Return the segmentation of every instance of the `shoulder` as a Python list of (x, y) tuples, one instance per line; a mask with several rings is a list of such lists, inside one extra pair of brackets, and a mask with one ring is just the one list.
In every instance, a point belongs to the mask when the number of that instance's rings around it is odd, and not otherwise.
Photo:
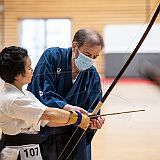
[(47, 49), (46, 49), (43, 54), (41, 58), (41, 59), (43, 62), (46, 61), (50, 62), (57, 61), (58, 61), (69, 56), (66, 56), (69, 54), (71, 49), (69, 48), (62, 48), (56, 47), (52, 47)]
[[(3, 89), (1, 92), (0, 96), (0, 100), (1, 104), (0, 105), (1, 107), (0, 108), (4, 111), (5, 111), (9, 110), (13, 103), (19, 98), (23, 99), (24, 95), (16, 92), (12, 92), (11, 90), (11, 92), (6, 90), (7, 89)], [(6, 95), (7, 93), (7, 97)]]
[(26, 96), (27, 97), (31, 100), (29, 101), (35, 101), (40, 102), (35, 96), (33, 93), (27, 90), (24, 91), (24, 92)]
[(53, 47), (49, 48), (44, 51), (44, 55), (47, 56), (55, 57), (58, 56), (62, 56), (63, 54), (67, 54), (68, 50), (68, 48), (62, 48), (56, 47)]
[(27, 90), (24, 90), (25, 95), (27, 95), (29, 97), (35, 97), (34, 94)]
[(18, 96), (14, 99), (13, 104), (20, 107), (21, 108), (25, 107), (25, 108), (29, 107), (27, 108), (34, 108), (36, 107), (38, 109), (44, 109), (42, 108), (46, 109), (46, 106), (41, 103), (35, 96), (36, 95), (34, 95), (29, 91), (25, 90), (24, 92), (25, 94), (21, 96)]
[(100, 81), (100, 77), (98, 72), (97, 71), (97, 70), (93, 65), (90, 69), (89, 67), (89, 70), (88, 70), (90, 74), (94, 79), (94, 80), (99, 81)]
[(22, 103), (23, 103), (27, 105), (27, 104), (33, 106), (31, 105), (35, 106), (40, 109), (45, 109), (48, 107), (46, 106), (39, 101), (35, 96), (34, 94), (29, 91), (25, 90), (24, 92), (26, 96), (25, 95), (25, 100), (22, 101)]

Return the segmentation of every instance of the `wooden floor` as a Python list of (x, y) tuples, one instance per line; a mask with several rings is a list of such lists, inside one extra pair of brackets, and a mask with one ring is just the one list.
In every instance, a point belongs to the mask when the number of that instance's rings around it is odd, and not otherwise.
[[(121, 111), (125, 111), (137, 109), (145, 109), (145, 112), (137, 113), (127, 114), (116, 116), (110, 116), (106, 118), (106, 122), (102, 129), (97, 132), (93, 140), (92, 147), (92, 159), (95, 160), (160, 160), (160, 91), (154, 86), (150, 84), (142, 83), (121, 83), (115, 87), (112, 93), (108, 98), (103, 107), (102, 113), (107, 113)], [(110, 85), (107, 82), (103, 87), (104, 91)]]
[[(116, 116), (110, 116), (106, 117), (106, 121), (105, 124), (101, 130), (98, 130), (93, 140), (92, 147), (92, 160), (160, 160), (160, 91), (154, 86), (150, 84), (142, 83), (119, 83), (114, 89), (112, 93), (107, 100), (103, 106), (102, 113), (107, 113), (140, 109), (144, 109), (147, 111), (138, 113), (127, 114)], [(108, 82), (103, 85), (103, 90), (105, 91), (111, 82)]]

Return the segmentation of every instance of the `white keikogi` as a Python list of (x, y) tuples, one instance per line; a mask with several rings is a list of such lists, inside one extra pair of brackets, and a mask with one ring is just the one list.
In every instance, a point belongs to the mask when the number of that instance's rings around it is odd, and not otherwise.
[[(1, 89), (0, 94), (0, 129), (1, 127), (3, 133), (7, 135), (15, 135), (20, 133), (31, 134), (37, 134), (40, 130), (40, 125), (42, 126), (47, 125), (45, 124), (49, 122), (47, 121), (39, 121), (40, 118), (47, 107), (45, 106), (37, 100), (33, 94), (27, 91), (23, 92), (21, 91), (13, 85), (9, 84), (10, 83), (5, 83), (3, 88)], [(40, 153), (40, 149), (38, 144), (28, 144), (30, 145), (14, 146), (6, 146), (2, 151), (0, 154), (0, 159), (3, 160), (16, 160), (20, 152), (20, 155), (22, 160), (31, 160), (29, 159), (36, 160), (41, 160), (42, 158)]]

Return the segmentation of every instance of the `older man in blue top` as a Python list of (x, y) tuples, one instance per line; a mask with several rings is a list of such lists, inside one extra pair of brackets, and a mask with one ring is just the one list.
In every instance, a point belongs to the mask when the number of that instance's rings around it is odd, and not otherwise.
[[(97, 31), (89, 29), (81, 29), (76, 32), (73, 39), (71, 48), (63, 48), (55, 47), (47, 49), (43, 54), (40, 59), (36, 67), (33, 76), (32, 81), (27, 88), (43, 103), (47, 106), (65, 109), (66, 110), (75, 110), (81, 112), (85, 114), (92, 112), (95, 107), (101, 99), (102, 95), (102, 92), (99, 74), (98, 73), (93, 65), (94, 60), (98, 57), (104, 45), (103, 39)], [(46, 140), (41, 147), (44, 151), (46, 156), (43, 158), (46, 160), (56, 160), (74, 131), (76, 127), (72, 126), (65, 127), (54, 127), (56, 128), (45, 127), (45, 129), (48, 133)], [(96, 129), (100, 129), (104, 123), (104, 119), (100, 117), (90, 123), (90, 130), (85, 134), (80, 142), (77, 146), (72, 154), (69, 159), (72, 160), (91, 160), (91, 152), (90, 145), (91, 141)]]

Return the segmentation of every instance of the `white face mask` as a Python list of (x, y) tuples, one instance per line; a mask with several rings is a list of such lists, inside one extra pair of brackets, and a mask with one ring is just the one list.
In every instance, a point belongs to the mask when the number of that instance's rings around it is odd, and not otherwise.
[(89, 69), (93, 64), (93, 59), (87, 56), (81, 52), (81, 54), (80, 52), (78, 56), (75, 60), (75, 64), (77, 68), (81, 71), (83, 71)]

